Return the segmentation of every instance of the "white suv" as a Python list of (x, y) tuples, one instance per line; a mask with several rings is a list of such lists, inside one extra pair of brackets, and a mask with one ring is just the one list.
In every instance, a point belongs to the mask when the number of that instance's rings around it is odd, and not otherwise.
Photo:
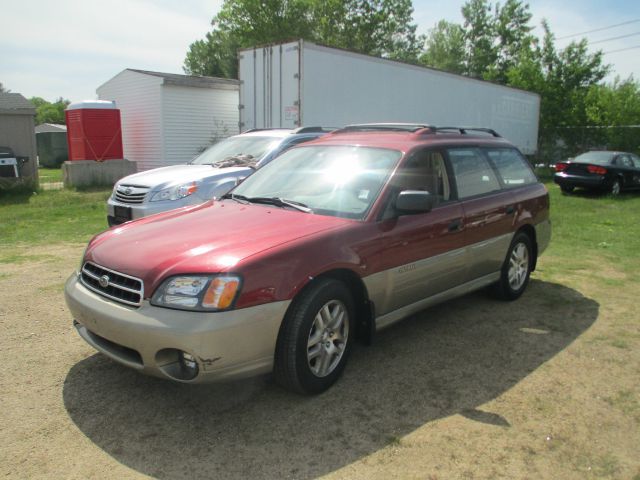
[(108, 210), (107, 219), (110, 226), (169, 210), (190, 205), (198, 204), (226, 193), (240, 181), (287, 149), (297, 144), (315, 139), (331, 131), (320, 127), (303, 127), (294, 130), (288, 129), (255, 129), (226, 139), (210, 147), (189, 163), (159, 168), (130, 175), (119, 180), (115, 185), (112, 194), (107, 203)]

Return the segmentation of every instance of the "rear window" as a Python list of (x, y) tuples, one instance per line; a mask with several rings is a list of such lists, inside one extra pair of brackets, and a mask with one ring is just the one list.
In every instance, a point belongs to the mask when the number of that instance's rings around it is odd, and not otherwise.
[(485, 149), (487, 154), (496, 168), (503, 182), (505, 188), (513, 188), (534, 183), (538, 181), (533, 173), (527, 161), (517, 150), (509, 148), (500, 148), (498, 149)]
[(597, 152), (589, 152), (579, 155), (572, 160), (572, 162), (577, 163), (588, 163), (598, 165), (609, 165), (612, 159), (614, 154), (610, 152)]
[(478, 149), (474, 148), (457, 148), (447, 150), (453, 169), (458, 192), (458, 197), (462, 199), (495, 191), (502, 189), (493, 169), (486, 159)]

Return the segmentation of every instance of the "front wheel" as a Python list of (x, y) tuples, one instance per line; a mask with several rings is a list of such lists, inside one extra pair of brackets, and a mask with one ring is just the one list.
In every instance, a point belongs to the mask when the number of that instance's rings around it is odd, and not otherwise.
[(345, 366), (355, 332), (351, 331), (355, 325), (353, 300), (349, 291), (344, 283), (331, 279), (320, 279), (303, 291), (299, 297), (295, 299), (284, 319), (278, 338), (274, 363), (274, 376), (277, 382), (286, 389), (305, 394), (319, 393), (329, 388), (339, 377)]
[(505, 261), (502, 268), (500, 280), (494, 285), (494, 291), (498, 297), (507, 300), (514, 300), (520, 297), (528, 284), (533, 263), (533, 255), (532, 242), (530, 238), (527, 234), (521, 232), (516, 234), (510, 245)]

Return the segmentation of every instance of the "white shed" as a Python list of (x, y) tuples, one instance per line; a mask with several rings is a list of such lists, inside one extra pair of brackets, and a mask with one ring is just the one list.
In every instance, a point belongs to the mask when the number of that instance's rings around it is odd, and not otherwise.
[(239, 81), (213, 77), (191, 76), (130, 69), (125, 69), (96, 89), (99, 99), (115, 101), (121, 112), (123, 145), (125, 158), (136, 162), (139, 171), (187, 162), (209, 145), (222, 138), (238, 133), (239, 113)]

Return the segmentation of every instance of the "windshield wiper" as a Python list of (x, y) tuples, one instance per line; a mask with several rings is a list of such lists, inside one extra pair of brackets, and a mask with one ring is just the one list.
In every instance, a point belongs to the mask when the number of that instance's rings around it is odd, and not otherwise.
[(222, 199), (231, 199), (237, 201), (238, 203), (245, 204), (249, 204), (250, 200), (246, 197), (245, 196), (232, 193), (227, 193), (220, 197)]
[(285, 199), (278, 197), (251, 197), (247, 198), (245, 197), (246, 200), (252, 203), (259, 203), (272, 205), (280, 207), (290, 207), (296, 209), (305, 213), (313, 213), (313, 210), (303, 203), (295, 201)]

